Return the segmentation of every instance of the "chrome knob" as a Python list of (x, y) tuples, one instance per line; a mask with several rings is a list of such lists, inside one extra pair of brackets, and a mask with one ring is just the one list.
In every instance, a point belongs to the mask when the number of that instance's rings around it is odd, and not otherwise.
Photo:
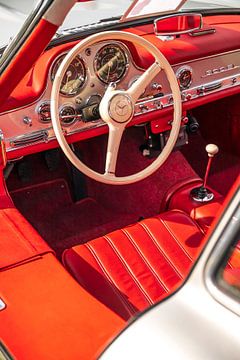
[(152, 89), (155, 90), (162, 90), (162, 85), (156, 82), (155, 81), (152, 85)]

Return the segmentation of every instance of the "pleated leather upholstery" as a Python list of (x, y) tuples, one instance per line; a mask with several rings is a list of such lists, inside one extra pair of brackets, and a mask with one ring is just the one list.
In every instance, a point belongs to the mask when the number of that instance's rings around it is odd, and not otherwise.
[(202, 231), (195, 221), (181, 211), (173, 210), (162, 214), (156, 217), (147, 219), (84, 244), (76, 246), (65, 251), (63, 255), (63, 262), (79, 283), (89, 292), (125, 319), (127, 319), (140, 311), (162, 299), (174, 290), (183, 280), (189, 272), (192, 265), (198, 256), (204, 244)]

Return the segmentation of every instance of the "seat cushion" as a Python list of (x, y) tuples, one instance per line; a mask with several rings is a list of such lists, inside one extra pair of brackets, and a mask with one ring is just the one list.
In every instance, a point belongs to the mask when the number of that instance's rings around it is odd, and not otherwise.
[(196, 222), (188, 215), (180, 211), (172, 210), (152, 218), (146, 219), (140, 222), (91, 241), (74, 247), (65, 251), (63, 255), (63, 263), (81, 285), (89, 292), (125, 319), (127, 319), (167, 296), (176, 289), (186, 277), (204, 245), (204, 238), (203, 233)]

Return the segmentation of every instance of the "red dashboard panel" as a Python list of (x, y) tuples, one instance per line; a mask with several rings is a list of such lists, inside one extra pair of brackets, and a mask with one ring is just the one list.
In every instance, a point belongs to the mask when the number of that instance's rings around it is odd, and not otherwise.
[[(215, 33), (202, 36), (193, 37), (189, 35), (183, 35), (179, 38), (169, 42), (164, 42), (157, 38), (153, 31), (153, 25), (141, 26), (124, 30), (143, 36), (158, 47), (167, 58), (171, 64), (175, 64), (224, 52), (237, 49), (239, 48), (240, 28), (240, 16), (232, 16), (216, 16), (204, 18), (204, 22), (207, 26), (211, 25), (216, 31)], [(73, 42), (57, 46), (47, 51), (41, 56), (32, 69), (23, 79), (1, 107), (0, 112), (8, 111), (20, 107), (25, 106), (33, 102), (39, 98), (45, 88), (49, 69), (53, 61), (59, 54), (72, 48), (77, 42)], [(134, 60), (138, 66), (145, 68), (149, 67), (153, 60), (151, 56), (142, 48), (134, 49), (131, 46), (131, 51), (134, 57)]]

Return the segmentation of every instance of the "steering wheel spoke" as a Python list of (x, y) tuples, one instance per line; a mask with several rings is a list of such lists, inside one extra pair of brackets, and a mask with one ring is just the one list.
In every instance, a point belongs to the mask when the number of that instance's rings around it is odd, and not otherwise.
[[(59, 66), (53, 82), (51, 97), (51, 111), (52, 123), (55, 134), (60, 146), (71, 163), (79, 170), (86, 175), (97, 181), (108, 184), (117, 185), (124, 185), (140, 181), (155, 172), (166, 160), (171, 153), (177, 140), (181, 124), (182, 110), (181, 96), (179, 86), (174, 72), (171, 66), (160, 50), (144, 38), (131, 33), (118, 31), (109, 31), (107, 32), (94, 34), (82, 40), (70, 50)], [(62, 80), (70, 64), (74, 58), (87, 48), (101, 41), (112, 41), (113, 39), (121, 41), (129, 41), (145, 48), (153, 55), (155, 61), (131, 86), (128, 90), (117, 89), (115, 84), (110, 84), (106, 90), (99, 107), (99, 112), (102, 119), (109, 127), (109, 134), (105, 166), (105, 173), (100, 173), (95, 171), (82, 162), (74, 153), (69, 145), (63, 132), (59, 116), (59, 106), (60, 108), (59, 96)], [(144, 169), (136, 173), (121, 177), (115, 176), (117, 162), (120, 144), (124, 130), (131, 121), (134, 115), (134, 106), (137, 101), (146, 88), (162, 69), (166, 74), (173, 96), (173, 121), (168, 140), (162, 151), (154, 161)]]
[(133, 102), (136, 103), (136, 102), (149, 84), (154, 78), (161, 70), (162, 69), (159, 63), (156, 61), (135, 81), (127, 91), (127, 94), (131, 97)]
[(117, 126), (110, 124), (109, 125), (109, 130), (108, 141), (106, 157), (105, 166), (105, 175), (115, 175), (117, 159), (118, 157), (119, 149), (122, 137), (125, 127), (122, 125)]

